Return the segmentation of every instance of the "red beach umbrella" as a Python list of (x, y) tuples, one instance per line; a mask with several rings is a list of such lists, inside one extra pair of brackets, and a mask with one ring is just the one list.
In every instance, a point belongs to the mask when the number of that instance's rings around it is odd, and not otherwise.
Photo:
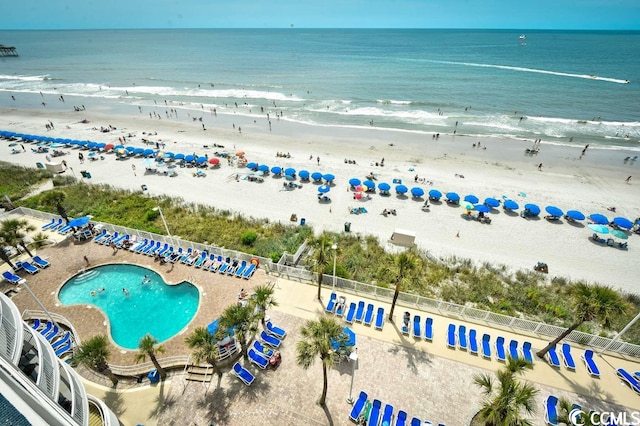
[(114, 149), (115, 145), (113, 144), (107, 144), (104, 148), (105, 151), (108, 151)]
[(218, 165), (220, 162), (218, 158), (210, 158), (208, 162), (213, 165)]

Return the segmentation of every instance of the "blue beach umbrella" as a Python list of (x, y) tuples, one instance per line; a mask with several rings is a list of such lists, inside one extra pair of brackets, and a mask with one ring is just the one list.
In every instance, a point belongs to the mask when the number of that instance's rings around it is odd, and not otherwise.
[(265, 172), (265, 173), (269, 171), (269, 166), (265, 164), (261, 164), (260, 166), (259, 164), (257, 168), (259, 172), (260, 171)]
[(300, 170), (298, 173), (298, 174), (300, 178), (305, 180), (309, 179), (310, 173), (306, 170)]
[(465, 201), (469, 202), (473, 204), (477, 204), (479, 201), (478, 197), (472, 194), (471, 194), (464, 196), (464, 201)]
[(124, 145), (115, 145), (113, 149), (116, 150), (123, 149), (125, 148)]
[(318, 187), (318, 192), (322, 193), (326, 193), (330, 191), (331, 187), (330, 187), (327, 185), (322, 185)]
[(453, 192), (448, 192), (446, 195), (447, 199), (451, 201), (456, 202), (460, 200), (460, 196), (457, 193)]
[(143, 156), (148, 157), (154, 155), (154, 151), (151, 149), (145, 149), (143, 152)]
[(184, 160), (185, 156), (183, 153), (177, 153), (179, 154), (175, 154), (174, 159), (177, 160)]
[(198, 164), (202, 164), (207, 162), (208, 158), (204, 156), (199, 156), (201, 157), (198, 157), (196, 161)]
[(331, 182), (335, 180), (335, 176), (332, 174), (325, 174), (324, 176), (323, 174), (323, 179), (328, 182)]
[(90, 216), (81, 216), (83, 217), (76, 218), (69, 221), (68, 225), (72, 227), (80, 227), (86, 225), (91, 220)]
[(610, 231), (610, 234), (615, 237), (621, 239), (627, 240), (629, 237), (624, 231), (616, 229)]
[(278, 166), (273, 166), (271, 169), (271, 173), (275, 174), (273, 175), (278, 175), (282, 173), (282, 168)]
[(617, 226), (624, 229), (630, 229), (633, 227), (633, 223), (628, 219), (623, 217), (617, 217), (613, 219), (613, 223)]
[(548, 214), (555, 217), (559, 217), (563, 215), (563, 211), (559, 208), (554, 206), (547, 206), (545, 209)]
[(97, 150), (98, 149), (104, 149), (106, 147), (106, 143), (102, 142), (98, 143), (96, 145)]
[(593, 223), (598, 224), (605, 225), (609, 223), (609, 221), (607, 217), (601, 214), (591, 214), (589, 217)]
[(365, 180), (363, 183), (363, 184), (368, 190), (375, 189), (375, 182), (371, 180)]
[(417, 187), (413, 187), (410, 191), (413, 197), (414, 197), (418, 198), (423, 196), (424, 194), (424, 190), (421, 188)]
[(442, 193), (439, 190), (435, 189), (431, 189), (428, 194), (430, 198), (434, 199), (438, 199), (442, 197)]
[(490, 198), (486, 198), (484, 202), (485, 205), (491, 208), (497, 208), (500, 204), (500, 203), (497, 199), (489, 197)]
[(190, 154), (185, 156), (185, 161), (187, 162), (191, 162), (195, 161), (196, 157), (192, 154)]
[(286, 180), (291, 181), (295, 180), (297, 178), (294, 175), (290, 174), (286, 174), (285, 177)]
[(162, 157), (162, 158), (166, 159), (170, 159), (174, 158), (175, 154), (171, 152), (165, 152)]
[(524, 208), (529, 211), (529, 214), (533, 216), (537, 216), (540, 212), (540, 207), (534, 204), (525, 204)]
[(258, 165), (258, 164), (254, 162), (251, 162), (246, 165), (246, 168), (250, 169), (254, 170), (252, 169), (257, 169)]
[(134, 152), (136, 148), (131, 146), (127, 146), (126, 148), (125, 146), (125, 150), (129, 153), (133, 153)]
[(397, 185), (395, 188), (396, 192), (399, 194), (403, 194), (407, 192), (408, 190), (408, 188), (404, 185)]
[(579, 220), (583, 220), (585, 219), (585, 215), (579, 211), (575, 210), (570, 210), (566, 212), (566, 216), (570, 218), (571, 219), (579, 221)]
[(592, 230), (597, 233), (603, 234), (607, 234), (610, 232), (608, 227), (604, 225), (596, 224), (589, 224), (588, 227)]
[(390, 186), (388, 183), (384, 182), (383, 182), (379, 184), (378, 185), (378, 189), (384, 191), (389, 191), (391, 187)]
[(296, 174), (296, 170), (293, 168), (288, 168), (284, 170), (284, 174), (287, 175), (294, 175)]
[(472, 207), (474, 207), (474, 211), (475, 210), (482, 213), (487, 213), (490, 211), (490, 207), (487, 206), (483, 204), (476, 204)]
[(144, 150), (143, 148), (135, 148), (133, 151), (134, 154), (136, 155), (143, 154)]
[(77, 141), (77, 145), (83, 147), (88, 146), (89, 142), (87, 141)]
[(311, 178), (316, 181), (320, 181), (321, 180), (323, 176), (322, 173), (318, 172), (314, 172), (311, 174)]
[(87, 148), (92, 149), (96, 148), (97, 147), (97, 143), (95, 142), (90, 142), (86, 144)]
[(357, 186), (361, 185), (361, 180), (357, 178), (351, 178), (349, 181), (349, 185), (352, 186)]

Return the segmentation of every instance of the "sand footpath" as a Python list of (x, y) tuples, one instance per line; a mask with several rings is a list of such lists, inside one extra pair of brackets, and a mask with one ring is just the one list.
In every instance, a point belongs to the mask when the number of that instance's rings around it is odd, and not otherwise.
[[(482, 148), (472, 147), (478, 140), (463, 136), (441, 136), (437, 141), (431, 135), (380, 129), (324, 127), (272, 119), (273, 128), (270, 133), (263, 119), (227, 114), (207, 115), (203, 122), (207, 129), (180, 110), (180, 119), (150, 119), (148, 114), (112, 115), (85, 111), (81, 113), (39, 110), (0, 109), (0, 129), (56, 137), (114, 143), (126, 135), (128, 145), (147, 148), (142, 139), (166, 144), (164, 151), (213, 156), (216, 151), (232, 154), (242, 150), (250, 162), (335, 174), (335, 184), (328, 193), (331, 203), (319, 203), (317, 185), (296, 180), (301, 188), (285, 189), (286, 179), (266, 175), (262, 183), (246, 180), (247, 169), (230, 165), (222, 158), (220, 169), (205, 169), (206, 177), (194, 177), (192, 168), (176, 168), (177, 177), (146, 173), (140, 157), (117, 161), (114, 153), (106, 153), (103, 160), (90, 161), (86, 150), (84, 164), (79, 163), (78, 149), (62, 148), (68, 155), (52, 158), (54, 162), (65, 160), (70, 168), (67, 172), (80, 177), (81, 169), (91, 173), (91, 183), (105, 183), (134, 191), (146, 186), (150, 195), (166, 194), (255, 217), (288, 223), (292, 213), (319, 231), (342, 232), (345, 222), (350, 222), (352, 233), (376, 235), (385, 245), (396, 227), (414, 231), (418, 247), (438, 256), (456, 256), (530, 270), (538, 260), (549, 264), (550, 275), (601, 283), (638, 293), (637, 278), (640, 274), (636, 252), (640, 247), (640, 235), (630, 234), (627, 251), (592, 243), (586, 223), (570, 223), (565, 220), (551, 222), (543, 219), (545, 206), (554, 205), (564, 210), (577, 209), (586, 214), (597, 213), (634, 219), (640, 215), (640, 174), (625, 182), (640, 166), (621, 159), (635, 153), (592, 148), (581, 158), (580, 149), (543, 143), (539, 154), (532, 156), (523, 154), (532, 141), (482, 139)], [(493, 223), (485, 224), (464, 219), (464, 211), (459, 207), (433, 203), (423, 210), (424, 199), (395, 196), (393, 179), (398, 179), (409, 188), (420, 187), (426, 192), (434, 188), (442, 192), (455, 191), (462, 197), (472, 193), (482, 200), (487, 197), (511, 198), (520, 204), (535, 203), (543, 209), (540, 219), (529, 220), (505, 213), (500, 207), (489, 213)], [(356, 200), (348, 182), (353, 177), (363, 180), (372, 172), (378, 181), (392, 184), (391, 195), (384, 197), (375, 192), (368, 201)], [(13, 153), (5, 140), (0, 146), (0, 159), (34, 168), (36, 162), (46, 162), (46, 154), (31, 152), (32, 144), (25, 144), (27, 152)], [(102, 134), (98, 128), (113, 125), (117, 130)], [(368, 213), (354, 215), (350, 211), (364, 206)], [(383, 209), (396, 210), (396, 215), (382, 216)], [(45, 125), (51, 119), (56, 129), (47, 132)], [(276, 157), (277, 152), (290, 153), (290, 158)], [(615, 215), (606, 209), (616, 206)], [(355, 160), (356, 164), (347, 164), (344, 160)], [(377, 165), (384, 157), (384, 168)]]

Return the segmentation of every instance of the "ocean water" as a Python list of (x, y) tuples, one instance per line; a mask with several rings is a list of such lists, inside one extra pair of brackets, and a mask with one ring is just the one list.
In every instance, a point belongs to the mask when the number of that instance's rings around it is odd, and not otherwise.
[[(547, 142), (582, 146), (587, 143), (614, 149), (640, 149), (640, 32), (527, 31), (523, 41), (518, 31), (442, 30), (338, 30), (334, 29), (207, 30), (0, 31), (0, 43), (17, 47), (20, 57), (0, 59), (0, 106), (36, 107), (40, 91), (52, 101), (62, 94), (78, 105), (86, 103), (116, 109), (126, 106), (152, 106), (178, 108), (240, 114), (257, 117), (282, 113), (282, 119), (322, 126), (372, 126), (427, 133), (451, 133), (509, 138), (542, 139)], [(69, 104), (56, 103), (56, 107), (70, 108)]]

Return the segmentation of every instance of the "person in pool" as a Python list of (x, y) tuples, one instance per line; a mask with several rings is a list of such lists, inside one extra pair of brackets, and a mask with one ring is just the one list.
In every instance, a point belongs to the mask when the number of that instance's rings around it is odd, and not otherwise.
[(123, 288), (122, 290), (124, 295), (128, 297), (130, 295), (126, 288)]
[(141, 283), (142, 285), (150, 283), (150, 281), (151, 281), (149, 277), (145, 274)]

